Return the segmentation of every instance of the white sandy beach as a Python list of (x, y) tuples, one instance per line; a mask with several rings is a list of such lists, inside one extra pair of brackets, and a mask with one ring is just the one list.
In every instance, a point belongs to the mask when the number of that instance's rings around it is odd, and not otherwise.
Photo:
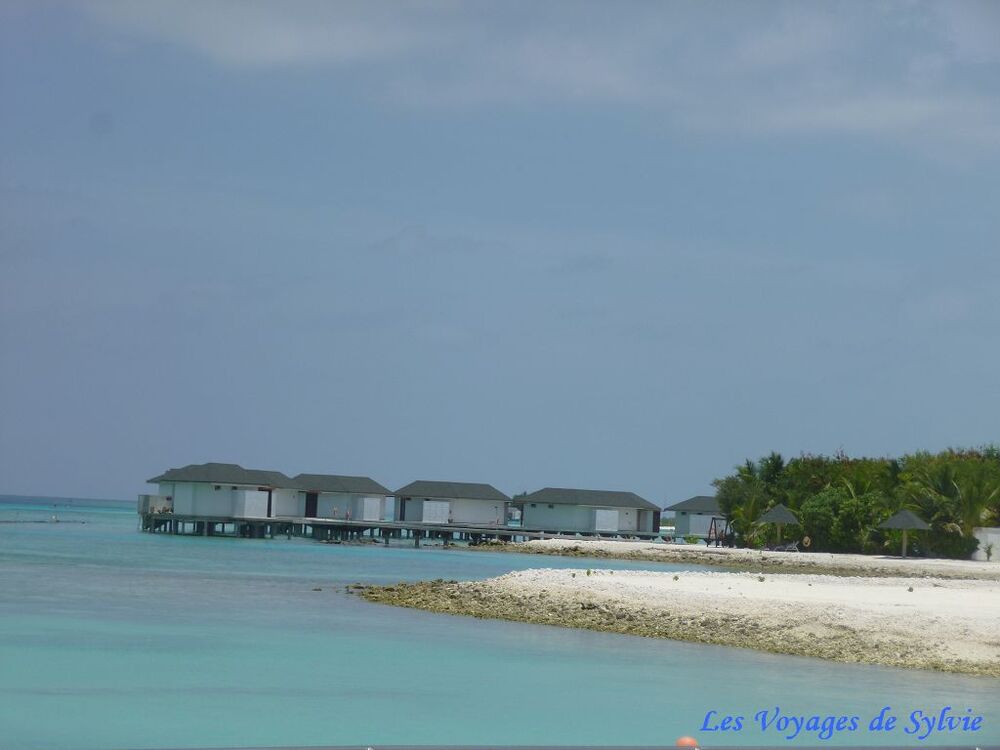
[(859, 578), (813, 575), (734, 573), (667, 573), (636, 571), (595, 571), (589, 576), (573, 571), (544, 569), (513, 573), (491, 581), (498, 590), (523, 596), (544, 595), (648, 611), (654, 616), (659, 609), (696, 618), (719, 611), (734, 617), (757, 621), (763, 628), (777, 628), (801, 638), (828, 638), (842, 632), (888, 647), (925, 650), (946, 661), (992, 661), (1000, 666), (1000, 584), (990, 581), (946, 581), (916, 578)]
[(407, 584), (365, 593), (372, 600), (445, 612), (736, 646), (847, 661), (1000, 676), (1000, 585), (997, 581), (911, 577), (857, 577), (805, 574), (617, 571), (601, 570), (532, 569), (478, 582)]
[(571, 554), (633, 559), (658, 560), (664, 562), (691, 562), (734, 567), (754, 566), (762, 569), (828, 572), (835, 571), (842, 573), (867, 576), (924, 576), (1000, 580), (1000, 562), (985, 562), (939, 559), (803, 552), (778, 552), (693, 545), (609, 540), (544, 539), (533, 540), (515, 545), (519, 551), (554, 554)]

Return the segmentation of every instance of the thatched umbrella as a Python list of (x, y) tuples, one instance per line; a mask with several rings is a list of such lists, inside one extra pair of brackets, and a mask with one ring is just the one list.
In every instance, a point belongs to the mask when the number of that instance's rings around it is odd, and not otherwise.
[(909, 530), (926, 530), (931, 527), (915, 514), (911, 511), (905, 509), (900, 511), (879, 525), (879, 529), (897, 529), (902, 530), (902, 556), (906, 558), (907, 546), (907, 534)]
[(758, 519), (758, 523), (776, 523), (778, 540), (779, 544), (781, 540), (782, 525), (786, 524), (797, 525), (799, 521), (795, 514), (785, 506), (779, 503), (769, 510)]

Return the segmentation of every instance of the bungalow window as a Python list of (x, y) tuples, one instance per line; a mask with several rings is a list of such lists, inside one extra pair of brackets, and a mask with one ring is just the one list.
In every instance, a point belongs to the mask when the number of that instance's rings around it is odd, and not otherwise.
[(215, 491), (221, 490), (221, 486), (219, 485), (215, 485), (214, 488)]
[(548, 509), (553, 509), (554, 507), (554, 505), (552, 504), (548, 504)]
[(534, 503), (531, 503), (531, 507), (536, 507), (538, 506)]

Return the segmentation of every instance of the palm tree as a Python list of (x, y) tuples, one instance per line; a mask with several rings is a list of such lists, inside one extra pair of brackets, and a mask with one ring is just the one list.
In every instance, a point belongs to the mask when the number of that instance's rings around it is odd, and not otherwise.
[(974, 528), (982, 525), (989, 514), (990, 507), (1000, 499), (1000, 483), (987, 472), (985, 466), (969, 467), (966, 473), (960, 475), (956, 468), (949, 464), (941, 464), (920, 472), (908, 493), (911, 504), (927, 518), (941, 523), (946, 530), (955, 531), (964, 536), (969, 536)]
[(1000, 483), (990, 477), (986, 472), (984, 467), (977, 467), (971, 475), (960, 478), (956, 483), (956, 514), (959, 520), (964, 535), (970, 535), (974, 528), (984, 525), (989, 514), (989, 509), (1000, 497)]

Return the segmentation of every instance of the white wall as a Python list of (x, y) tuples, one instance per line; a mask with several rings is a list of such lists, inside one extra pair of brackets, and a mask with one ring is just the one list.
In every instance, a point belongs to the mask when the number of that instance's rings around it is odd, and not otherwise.
[[(232, 515), (234, 492), (231, 485), (217, 485), (199, 483), (194, 485), (194, 515), (203, 516), (218, 516), (227, 517)], [(216, 485), (221, 489), (215, 490)]]
[[(394, 500), (378, 495), (372, 495), (368, 496), (344, 493), (319, 493), (317, 504), (317, 517), (343, 520), (347, 520), (347, 512), (350, 511), (350, 520), (354, 521), (369, 520), (373, 521), (388, 520), (394, 520), (394, 515), (385, 516), (394, 513)], [(365, 502), (367, 498), (369, 505), (369, 511), (374, 511), (374, 517), (365, 518)], [(299, 492), (299, 500), (303, 515), (305, 506), (305, 492)]]
[[(526, 529), (541, 529), (557, 531), (591, 532), (595, 530), (595, 507), (589, 506), (558, 504), (534, 503), (528, 502), (523, 505), (522, 527)], [(634, 531), (645, 530), (640, 528), (640, 512), (636, 509), (614, 509), (606, 508), (605, 510), (618, 513), (616, 528), (622, 531)], [(650, 511), (642, 511), (644, 525), (649, 526), (652, 517)], [(612, 526), (609, 515), (608, 527)]]
[(194, 508), (194, 485), (189, 483), (171, 483), (159, 483), (159, 494), (173, 497), (173, 513), (180, 515), (192, 515)]
[(534, 503), (523, 503), (522, 528), (565, 531), (594, 531), (594, 518), (593, 509), (585, 506), (556, 504)]
[(455, 523), (487, 525), (496, 525), (498, 517), (500, 525), (505, 524), (505, 501), (490, 501), (466, 499), (451, 499), (451, 521)]
[(367, 521), (378, 521), (382, 520), (383, 510), (383, 497), (367, 496), (361, 499), (361, 512), (360, 519)]
[(989, 544), (993, 543), (992, 557), (992, 561), (1000, 562), (1000, 528), (994, 527), (973, 528), (973, 535), (980, 541), (979, 546), (972, 558), (973, 560), (984, 561), (988, 560), (985, 551), (985, 547)]
[[(319, 493), (317, 503), (317, 518), (332, 518), (346, 520), (349, 510), (351, 520), (358, 520), (355, 496), (344, 493)], [(305, 493), (302, 493), (304, 504)]]
[[(234, 491), (233, 485), (226, 484), (216, 485), (209, 483), (172, 482), (159, 484), (160, 495), (169, 495), (174, 498), (173, 509), (174, 514), (184, 516), (215, 517), (262, 518), (267, 517), (267, 492), (258, 490), (256, 486), (239, 485)], [(292, 504), (291, 498), (295, 491), (281, 490), (274, 493), (284, 493), (281, 501), (286, 509)], [(272, 514), (276, 515), (274, 503), (272, 498)]]
[(422, 504), (422, 511), (421, 522), (426, 523), (443, 524), (448, 523), (451, 515), (450, 506), (450, 502), (446, 500), (437, 500), (425, 499)]
[(612, 532), (618, 530), (619, 518), (619, 514), (615, 509), (593, 508), (594, 518), (594, 530), (600, 532)]
[(638, 511), (635, 509), (619, 509), (618, 529), (622, 531), (638, 531)]
[[(439, 499), (414, 497), (405, 501), (405, 521), (414, 521), (423, 522), (426, 514), (424, 508), (425, 502), (438, 503), (449, 503), (449, 510), (450, 522), (460, 524), (496, 526), (498, 517), (500, 526), (505, 525), (505, 500), (491, 501), (467, 499)], [(387, 500), (387, 505), (395, 506), (396, 502), (391, 498)], [(448, 521), (433, 521), (437, 523), (443, 523)], [(394, 511), (396, 519), (399, 511)], [(388, 510), (384, 508), (383, 512), (387, 514)]]
[(264, 491), (244, 489), (232, 490), (232, 517), (239, 518), (267, 518), (268, 492)]
[(277, 517), (304, 517), (305, 499), (304, 493), (291, 489), (276, 489), (272, 491), (272, 516)]
[[(678, 511), (675, 517), (675, 536), (680, 537), (690, 535), (707, 536), (714, 514), (684, 513)], [(724, 522), (720, 520), (716, 525), (721, 528)]]
[(230, 517), (232, 512), (232, 494), (231, 485), (221, 485), (221, 490), (214, 490), (215, 485), (203, 483), (176, 482), (160, 484), (160, 494), (174, 495), (174, 515), (225, 517)]

